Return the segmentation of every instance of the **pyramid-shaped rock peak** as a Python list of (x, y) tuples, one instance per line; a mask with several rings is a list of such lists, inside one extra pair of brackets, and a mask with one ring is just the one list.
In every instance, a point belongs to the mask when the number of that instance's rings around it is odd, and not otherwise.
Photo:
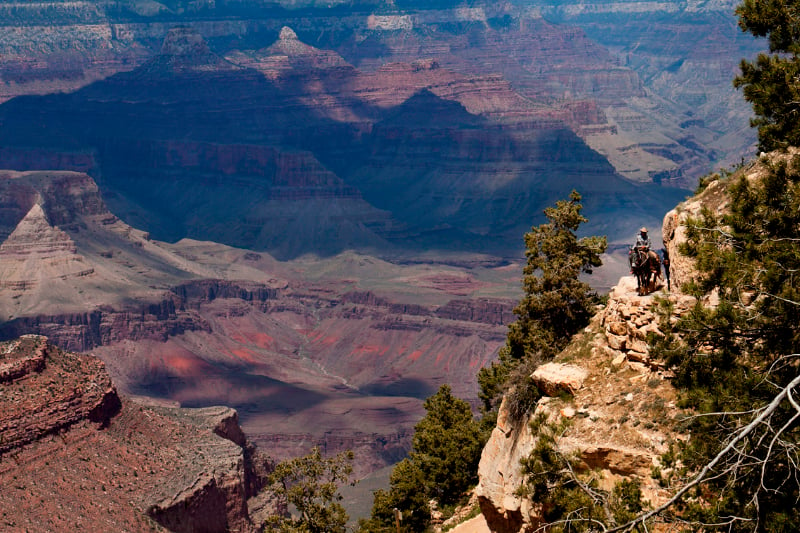
[(42, 207), (38, 203), (33, 205), (26, 215), (19, 223), (14, 230), (0, 247), (0, 254), (5, 255), (40, 255), (44, 256), (59, 255), (65, 253), (76, 254), (76, 247), (70, 236), (60, 229), (50, 224)]
[(172, 71), (217, 70), (236, 70), (236, 66), (225, 60), (211, 50), (202, 35), (192, 28), (188, 27), (178, 27), (170, 30), (164, 39), (160, 53), (151, 63), (151, 68), (165, 68)]
[(309, 68), (330, 68), (351, 66), (339, 54), (333, 51), (320, 49), (314, 47), (300, 41), (295, 31), (285, 25), (280, 31), (279, 38), (276, 42), (265, 50), (266, 55), (281, 56), (289, 56), (291, 63), (294, 67)]
[(283, 26), (280, 32), (279, 39), (282, 40), (298, 40), (297, 34), (289, 26)]

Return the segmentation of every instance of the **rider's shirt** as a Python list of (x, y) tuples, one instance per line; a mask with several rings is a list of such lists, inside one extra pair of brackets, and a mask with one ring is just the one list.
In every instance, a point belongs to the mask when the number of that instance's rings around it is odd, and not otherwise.
[(649, 250), (651, 243), (649, 237), (643, 237), (640, 233), (637, 237), (635, 246), (637, 247), (641, 247), (645, 248)]

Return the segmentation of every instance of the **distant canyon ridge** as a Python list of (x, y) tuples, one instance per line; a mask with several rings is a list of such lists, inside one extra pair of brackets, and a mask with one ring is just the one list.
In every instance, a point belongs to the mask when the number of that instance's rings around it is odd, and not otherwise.
[[(643, 224), (658, 230), (663, 213), (682, 200), (701, 174), (751, 155), (756, 135), (748, 129), (749, 109), (730, 84), (740, 58), (754, 55), (760, 45), (737, 30), (732, 3), (652, 3), (420, 2), (273, 2), (135, 1), (0, 3), (0, 170), (0, 231), (0, 337), (39, 332), (66, 349), (98, 353), (122, 391), (188, 406), (228, 405), (238, 408), (245, 431), (280, 456), (289, 456), (321, 442), (330, 450), (356, 448), (363, 474), (398, 460), (405, 453), (424, 398), (444, 382), (474, 403), (477, 370), (497, 356), (518, 295), (524, 231), (543, 221), (542, 210), (575, 189), (582, 193), (587, 233), (604, 234), (619, 251)], [(619, 253), (606, 257), (612, 271), (594, 284), (611, 286), (625, 267)]]
[[(188, 236), (263, 250), (286, 259), (309, 253), (328, 254), (354, 248), (388, 253), (400, 249), (456, 249), (520, 256), (522, 233), (542, 218), (541, 209), (576, 188), (584, 194), (590, 231), (624, 242), (642, 223), (657, 227), (662, 212), (685, 196), (672, 189), (693, 187), (698, 175), (751, 154), (754, 137), (748, 126), (749, 109), (730, 84), (740, 58), (754, 55), (759, 43), (737, 30), (731, 2), (574, 4), (566, 3), (361, 2), (344, 4), (216, 2), (53, 2), (44, 10), (19, 4), (0, 6), (5, 33), (0, 45), (0, 114), (0, 167), (26, 171), (54, 166), (91, 173), (112, 210), (128, 222), (166, 241)], [(200, 200), (196, 183), (209, 193)]]

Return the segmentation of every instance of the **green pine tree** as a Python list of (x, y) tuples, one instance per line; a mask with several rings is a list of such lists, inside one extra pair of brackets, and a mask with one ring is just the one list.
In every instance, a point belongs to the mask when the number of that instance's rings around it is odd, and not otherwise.
[(426, 531), (430, 518), (429, 500), (434, 500), (441, 506), (453, 505), (463, 500), (469, 489), (477, 483), (477, 469), (481, 451), (485, 441), (480, 424), (473, 416), (469, 403), (454, 396), (449, 385), (442, 385), (437, 393), (427, 399), (424, 405), (427, 414), (415, 427), (411, 453), (408, 458), (397, 464), (391, 475), (390, 490), (376, 492), (371, 519), (361, 523), (361, 531), (378, 531), (393, 530), (395, 508), (403, 513), (402, 530), (415, 533)]
[[(522, 283), (524, 294), (514, 311), (518, 318), (509, 328), (506, 344), (501, 349), (498, 362), (481, 370), (478, 377), (485, 412), (492, 412), (497, 406), (498, 399), (506, 390), (514, 369), (523, 364), (523, 374), (527, 375), (542, 361), (550, 359), (566, 347), (572, 336), (588, 324), (598, 300), (597, 295), (586, 282), (579, 280), (580, 273), (589, 274), (602, 263), (600, 257), (607, 247), (606, 237), (577, 237), (577, 229), (588, 220), (581, 215), (580, 193), (572, 191), (568, 200), (557, 202), (555, 207), (544, 209), (548, 222), (532, 228), (525, 236), (527, 264), (524, 268)], [(525, 405), (536, 400), (534, 396), (520, 404), (520, 410), (525, 411)]]
[(743, 60), (740, 64), (741, 74), (734, 79), (734, 87), (743, 88), (745, 99), (752, 104), (756, 117), (751, 120), (751, 125), (758, 128), (759, 149), (768, 151), (789, 146), (800, 146), (800, 40), (800, 23), (798, 19), (796, 2), (789, 0), (746, 0), (736, 9), (741, 29), (759, 37), (768, 37), (770, 54), (761, 53), (754, 61)]
[[(673, 327), (666, 318), (662, 325), (670, 334), (657, 345), (653, 355), (660, 355), (675, 372), (675, 384), (681, 391), (682, 405), (703, 415), (687, 420), (692, 439), (682, 447), (679, 459), (690, 472), (699, 472), (721, 454), (716, 467), (697, 493), (703, 498), (681, 509), (683, 517), (707, 524), (725, 523), (724, 531), (800, 532), (800, 423), (800, 407), (787, 400), (778, 403), (772, 412), (765, 409), (800, 376), (800, 275), (800, 157), (792, 161), (771, 164), (760, 178), (737, 177), (729, 184), (730, 212), (724, 216), (705, 210), (698, 218), (688, 221), (688, 241), (682, 251), (695, 259), (701, 275), (685, 287), (699, 298), (715, 293), (720, 303), (714, 306), (697, 305)], [(763, 412), (769, 417), (745, 433), (750, 423)], [(743, 435), (734, 448), (723, 454), (732, 438)]]

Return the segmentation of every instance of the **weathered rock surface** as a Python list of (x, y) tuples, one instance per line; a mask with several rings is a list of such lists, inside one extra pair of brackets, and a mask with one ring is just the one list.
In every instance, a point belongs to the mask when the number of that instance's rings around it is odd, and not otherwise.
[(35, 287), (41, 277), (65, 279), (92, 275), (95, 271), (82, 256), (78, 254), (76, 245), (69, 236), (58, 228), (51, 226), (39, 204), (35, 204), (0, 247), (0, 286), (13, 289), (25, 289)]
[(542, 365), (530, 376), (532, 380), (543, 394), (547, 396), (557, 396), (561, 393), (573, 394), (581, 388), (587, 376), (587, 372), (578, 366), (555, 363), (550, 362)]
[[(531, 415), (520, 420), (510, 422), (503, 406), (498, 417), (498, 424), (482, 454), (477, 492), (482, 511), (491, 531), (502, 532), (532, 531), (543, 523), (537, 504), (515, 494), (526, 479), (519, 463), (536, 445), (537, 435), (531, 432), (529, 424), (532, 418), (541, 414), (551, 423), (569, 419), (568, 427), (555, 444), (561, 452), (576, 455), (586, 471), (592, 471), (601, 489), (610, 490), (621, 478), (633, 478), (640, 482), (644, 497), (655, 507), (669, 495), (651, 476), (652, 467), (657, 466), (670, 441), (681, 437), (671, 426), (671, 420), (678, 412), (675, 406), (675, 392), (657, 361), (651, 360), (645, 339), (648, 333), (658, 334), (652, 296), (638, 297), (633, 278), (623, 278), (610, 294), (607, 306), (593, 318), (591, 323), (554, 362), (543, 365), (531, 376), (533, 381), (547, 396), (540, 399)], [(685, 311), (691, 303), (684, 295), (672, 294), (676, 314)]]
[[(0, 358), (0, 378), (3, 406), (0, 422), (0, 455), (46, 436), (55, 433), (83, 420), (106, 424), (119, 408), (120, 401), (102, 362), (94, 357), (66, 353), (51, 345), (43, 337), (27, 336), (3, 346)], [(58, 367), (70, 370), (63, 380)]]
[(483, 450), (479, 466), (479, 483), (475, 491), (483, 514), (492, 531), (503, 532), (517, 532), (530, 523), (535, 503), (518, 495), (517, 490), (522, 484), (525, 478), (520, 465), (520, 459), (527, 457), (535, 447), (535, 436), (530, 433), (527, 420), (519, 421), (510, 420), (504, 402), (500, 408), (497, 424)]
[(255, 530), (247, 509), (247, 500), (260, 488), (267, 463), (246, 440), (239, 427), (236, 412), (228, 408), (211, 408), (194, 410), (148, 407), (118, 396), (102, 362), (92, 356), (63, 352), (41, 337), (29, 336), (0, 345), (2, 368), (17, 365), (16, 373), (3, 372), (0, 389), (0, 480), (5, 488), (0, 494), (1, 522), (3, 531), (59, 531), (85, 529), (101, 532), (136, 531), (165, 531), (247, 532)]

